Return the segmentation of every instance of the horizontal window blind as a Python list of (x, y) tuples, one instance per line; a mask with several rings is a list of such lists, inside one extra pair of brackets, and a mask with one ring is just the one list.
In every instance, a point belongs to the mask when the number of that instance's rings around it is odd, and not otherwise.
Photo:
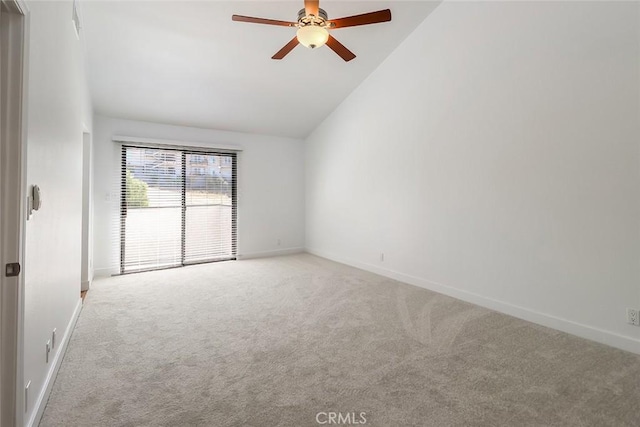
[(122, 145), (120, 233), (120, 272), (124, 273), (236, 258), (237, 191), (236, 180), (237, 158), (235, 153), (220, 153), (187, 149), (167, 149)]

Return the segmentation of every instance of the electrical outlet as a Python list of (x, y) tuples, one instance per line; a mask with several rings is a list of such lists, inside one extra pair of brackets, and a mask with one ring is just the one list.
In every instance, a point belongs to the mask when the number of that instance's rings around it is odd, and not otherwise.
[(640, 326), (640, 311), (635, 309), (627, 308), (627, 323), (632, 324), (630, 325)]
[(380, 262), (384, 262), (385, 257), (384, 253), (381, 253), (380, 256)]
[(49, 363), (49, 357), (51, 349), (50, 341), (47, 341), (46, 344), (46, 363)]
[(54, 349), (56, 345), (56, 334), (57, 330), (55, 327), (52, 332), (51, 347)]

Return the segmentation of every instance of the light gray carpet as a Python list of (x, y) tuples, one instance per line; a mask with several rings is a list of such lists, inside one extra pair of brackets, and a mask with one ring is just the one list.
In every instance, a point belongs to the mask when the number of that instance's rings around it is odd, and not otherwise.
[(640, 426), (640, 356), (610, 348), (310, 255), (302, 254), (284, 257), (213, 264), (97, 280), (89, 292), (40, 426), (315, 426), (317, 412), (366, 413), (367, 426)]

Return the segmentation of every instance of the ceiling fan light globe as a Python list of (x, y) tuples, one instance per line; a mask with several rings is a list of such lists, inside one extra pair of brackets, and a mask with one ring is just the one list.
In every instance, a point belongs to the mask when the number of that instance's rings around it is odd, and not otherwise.
[(314, 49), (323, 45), (327, 42), (329, 36), (329, 32), (324, 28), (320, 26), (316, 25), (305, 25), (307, 26), (300, 27), (297, 32), (297, 38), (300, 43), (304, 46), (308, 48)]

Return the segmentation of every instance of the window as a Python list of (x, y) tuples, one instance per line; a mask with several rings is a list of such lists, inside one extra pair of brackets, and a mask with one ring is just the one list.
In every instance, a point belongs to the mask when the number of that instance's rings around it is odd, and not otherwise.
[[(120, 272), (124, 273), (236, 258), (236, 220), (237, 216), (236, 189), (236, 153), (199, 152), (190, 150), (143, 148), (131, 146), (122, 147), (120, 243)], [(218, 163), (231, 164), (230, 168), (222, 170), (212, 165)]]

